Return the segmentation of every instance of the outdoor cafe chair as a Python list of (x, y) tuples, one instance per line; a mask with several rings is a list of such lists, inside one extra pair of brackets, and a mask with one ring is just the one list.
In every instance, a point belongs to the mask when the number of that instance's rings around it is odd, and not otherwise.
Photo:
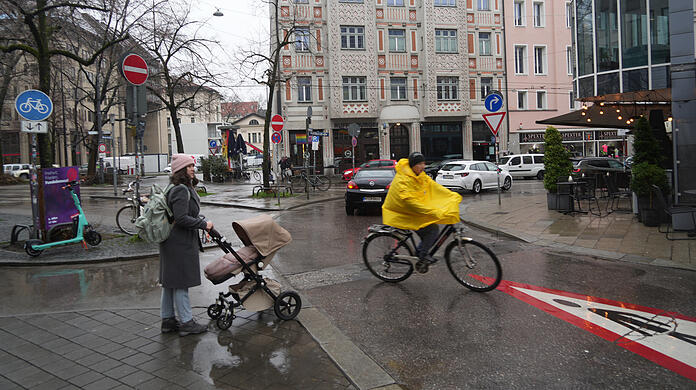
[[(666, 238), (669, 240), (687, 240), (696, 239), (696, 207), (684, 206), (670, 206), (666, 203), (665, 198), (660, 187), (652, 184), (651, 188), (653, 196), (656, 201), (658, 209), (662, 209), (669, 217), (666, 230), (662, 230), (662, 221), (658, 227), (658, 231), (666, 234)], [(693, 231), (688, 232), (687, 237), (674, 237), (675, 230), (673, 229), (672, 222), (672, 216), (682, 214), (690, 214), (694, 229)]]
[[(587, 201), (587, 209), (590, 214), (597, 216), (602, 217), (601, 208), (599, 204), (598, 200), (596, 196), (595, 185), (594, 180), (587, 180), (578, 185), (574, 186), (574, 192), (573, 196), (578, 205), (578, 210), (582, 210), (580, 202), (583, 201)], [(596, 212), (592, 207), (593, 203), (596, 207)]]
[(620, 201), (623, 199), (631, 199), (632, 193), (629, 189), (620, 189), (617, 183), (617, 176), (611, 175), (608, 173), (604, 176), (606, 184), (606, 187), (608, 191), (608, 195), (607, 212), (610, 213), (616, 211), (629, 212), (632, 210), (629, 208), (619, 208)]

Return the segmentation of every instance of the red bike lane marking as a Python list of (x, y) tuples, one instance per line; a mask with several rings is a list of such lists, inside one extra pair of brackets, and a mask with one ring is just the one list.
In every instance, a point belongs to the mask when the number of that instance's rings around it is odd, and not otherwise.
[[(686, 316), (678, 313), (602, 298), (503, 280), (497, 289), (565, 321), (652, 361), (689, 379), (696, 381), (696, 318)], [(491, 282), (490, 278), (472, 275), (479, 280)]]

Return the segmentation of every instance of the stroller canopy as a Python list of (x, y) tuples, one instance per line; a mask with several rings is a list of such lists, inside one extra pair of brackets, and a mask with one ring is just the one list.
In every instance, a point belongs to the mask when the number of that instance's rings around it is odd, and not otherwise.
[(273, 255), (277, 250), (291, 242), (292, 238), (289, 232), (279, 225), (268, 215), (259, 216), (234, 222), (232, 225), (235, 232), (245, 246), (249, 246), (253, 245), (262, 256), (268, 257)]

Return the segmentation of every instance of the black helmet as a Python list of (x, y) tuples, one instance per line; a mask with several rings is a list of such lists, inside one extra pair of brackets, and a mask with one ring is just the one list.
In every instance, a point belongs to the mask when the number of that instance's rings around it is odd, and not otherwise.
[(408, 159), (409, 163), (409, 166), (412, 167), (421, 162), (422, 162), (426, 161), (422, 153), (418, 152), (414, 152), (409, 155)]

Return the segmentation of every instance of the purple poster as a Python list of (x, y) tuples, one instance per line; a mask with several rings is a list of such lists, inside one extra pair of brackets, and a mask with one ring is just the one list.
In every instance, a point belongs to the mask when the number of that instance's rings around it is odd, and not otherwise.
[[(67, 183), (79, 179), (79, 174), (78, 167), (62, 167), (60, 168), (48, 168), (42, 170), (43, 175), (42, 188), (44, 211), (44, 221), (45, 231), (48, 232), (53, 226), (72, 222), (72, 216), (78, 213), (69, 190), (61, 188)], [(79, 197), (79, 185), (73, 188), (75, 192)]]

